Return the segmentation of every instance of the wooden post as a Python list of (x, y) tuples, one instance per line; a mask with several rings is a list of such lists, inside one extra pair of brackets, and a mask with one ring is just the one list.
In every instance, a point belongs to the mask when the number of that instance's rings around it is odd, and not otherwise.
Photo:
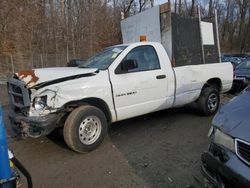
[(204, 65), (205, 63), (205, 59), (204, 48), (202, 34), (201, 23), (201, 19), (200, 6), (198, 5), (197, 9), (198, 7), (198, 16), (199, 20), (200, 34), (201, 43), (201, 47), (202, 61)]
[(221, 52), (220, 45), (219, 36), (218, 25), (217, 10), (216, 8), (214, 12), (215, 14), (215, 18), (214, 16), (215, 21), (216, 33), (217, 47), (218, 49), (219, 63), (221, 63)]

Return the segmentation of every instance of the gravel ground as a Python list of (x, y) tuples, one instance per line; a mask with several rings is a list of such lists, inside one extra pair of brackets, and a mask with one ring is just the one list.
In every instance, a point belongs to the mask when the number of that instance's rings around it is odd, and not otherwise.
[[(92, 152), (85, 154), (78, 154), (68, 149), (64, 142), (59, 130), (48, 136), (37, 139), (17, 140), (8, 136), (8, 141), (10, 149), (14, 151), (15, 155), (26, 167), (32, 175), (35, 188), (74, 187), (83, 187), (87, 188), (98, 187), (107, 187), (111, 188), (122, 187), (142, 188), (147, 187), (154, 188), (181, 187), (205, 187), (206, 183), (200, 172), (200, 157), (202, 152), (207, 149), (208, 145), (207, 133), (210, 127), (211, 117), (205, 117), (200, 115), (193, 104), (186, 107), (166, 110), (131, 119), (119, 122), (110, 126), (109, 131), (109, 135), (98, 149)], [(8, 109), (8, 105), (4, 106), (5, 119), (8, 135), (10, 135), (9, 123), (7, 119)], [(225, 103), (232, 96), (222, 95), (222, 103)], [(6, 100), (1, 92), (1, 101)]]

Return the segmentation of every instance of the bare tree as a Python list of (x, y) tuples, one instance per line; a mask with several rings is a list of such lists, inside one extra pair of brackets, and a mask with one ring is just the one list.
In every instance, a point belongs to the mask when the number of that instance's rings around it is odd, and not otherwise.
[(209, 5), (208, 16), (212, 16), (214, 10), (213, 9), (213, 0), (209, 0)]
[(174, 5), (174, 12), (177, 13), (177, 0), (175, 0)]
[(237, 0), (238, 6), (239, 6), (240, 14), (240, 20), (239, 33), (239, 37), (243, 31), (244, 24), (247, 10), (247, 0)]
[(245, 30), (243, 35), (242, 33), (242, 37), (240, 34), (241, 39), (240, 52), (242, 52), (246, 51), (246, 47), (250, 47), (250, 43), (249, 45), (250, 41), (250, 7), (248, 7), (248, 21), (249, 22), (245, 23)]
[[(8, 70), (10, 60), (13, 59), (16, 70), (43, 66), (62, 66), (72, 58), (81, 58), (85, 59), (102, 48), (122, 42), (121, 37), (120, 22), (121, 18), (120, 13), (124, 12), (125, 18), (142, 11), (153, 6), (155, 0), (55, 0), (0, 0), (0, 73)], [(183, 15), (195, 16), (195, 8), (197, 4), (200, 4), (203, 14), (211, 16), (214, 9), (218, 9), (218, 19), (220, 31), (221, 45), (223, 51), (237, 51), (242, 52), (250, 50), (250, 9), (249, 0), (229, 0), (219, 1), (209, 0), (207, 5), (202, 4), (200, 0), (173, 0), (174, 12)]]
[(139, 0), (139, 12), (143, 12), (142, 11), (145, 6), (147, 2), (147, 0)]
[(179, 14), (182, 14), (182, 0), (179, 0), (179, 4), (178, 11)]
[(192, 0), (192, 2), (190, 12), (190, 16), (194, 16), (195, 12), (195, 0)]

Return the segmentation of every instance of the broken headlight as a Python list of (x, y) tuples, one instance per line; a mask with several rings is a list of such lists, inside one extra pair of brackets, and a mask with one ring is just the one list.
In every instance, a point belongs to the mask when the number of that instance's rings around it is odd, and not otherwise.
[(47, 96), (40, 96), (38, 97), (37, 97), (34, 99), (33, 106), (36, 110), (40, 110), (44, 109), (47, 105)]
[(235, 152), (235, 147), (234, 138), (233, 138), (230, 136), (224, 133), (220, 130), (219, 129), (215, 129), (214, 132), (214, 137), (213, 142), (226, 148), (232, 151), (233, 152)]

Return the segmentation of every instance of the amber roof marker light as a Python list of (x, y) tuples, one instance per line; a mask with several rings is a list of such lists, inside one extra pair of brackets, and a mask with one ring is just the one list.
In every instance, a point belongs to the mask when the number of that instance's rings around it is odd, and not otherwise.
[(140, 35), (140, 42), (146, 42), (147, 40), (147, 39), (146, 35)]

